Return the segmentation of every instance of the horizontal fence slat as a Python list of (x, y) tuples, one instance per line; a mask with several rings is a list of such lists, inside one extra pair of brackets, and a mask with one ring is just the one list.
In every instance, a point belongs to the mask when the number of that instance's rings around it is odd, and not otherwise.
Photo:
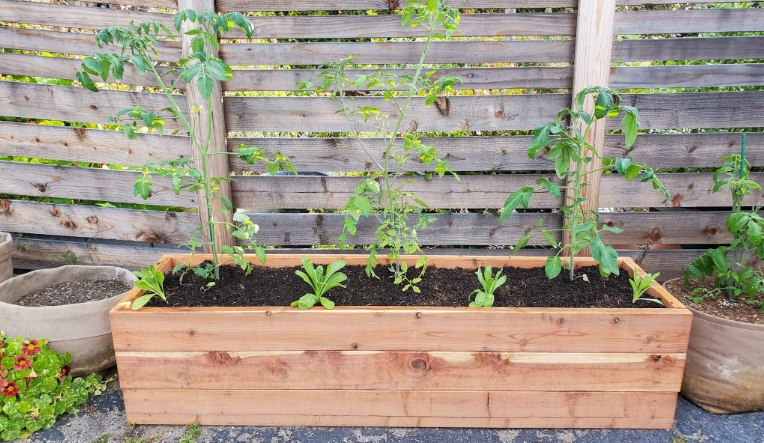
[(755, 59), (764, 58), (764, 37), (715, 37), (713, 38), (683, 38), (661, 39), (618, 40), (613, 43), (612, 62), (618, 62), (689, 60)]
[[(65, 54), (88, 55), (101, 51), (95, 43), (95, 35), (91, 34), (72, 32), (63, 32), (22, 28), (0, 27), (0, 39), (4, 48), (55, 53)], [(181, 56), (180, 42), (164, 41), (157, 45), (157, 60), (163, 62), (176, 62)], [(113, 45), (102, 48), (107, 52), (119, 52), (119, 48)]]
[(137, 24), (146, 21), (156, 21), (163, 24), (173, 30), (173, 16), (169, 14), (156, 13), (124, 9), (120, 10), (94, 7), (86, 7), (23, 1), (3, 1), (0, 5), (0, 22), (9, 22), (61, 27), (67, 27), (87, 29), (101, 29), (111, 26), (128, 26), (132, 20)]
[[(231, 66), (260, 65), (319, 65), (329, 62), (337, 62), (352, 55), (356, 64), (411, 64), (419, 62), (424, 43), (410, 42), (386, 42), (376, 43), (354, 42), (345, 43), (335, 42), (309, 42), (307, 43), (251, 43), (221, 44), (220, 54), (222, 59)], [(551, 62), (570, 63), (573, 57), (573, 42), (569, 40), (531, 41), (455, 41), (431, 43), (426, 62), (439, 64), (450, 63)]]
[(716, 64), (712, 65), (687, 65), (636, 67), (611, 67), (610, 87), (620, 89), (655, 88), (694, 87), (760, 86), (764, 85), (764, 64)]
[[(641, 129), (714, 128), (744, 128), (764, 126), (764, 122), (760, 117), (764, 107), (764, 92), (758, 91), (742, 92), (680, 93), (654, 94), (623, 94), (621, 104), (627, 104), (638, 108), (640, 116)], [(608, 129), (618, 129), (620, 119), (610, 119), (607, 124)]]
[[(81, 122), (108, 123), (109, 117), (125, 109), (140, 105), (149, 110), (158, 111), (169, 106), (167, 98), (162, 94), (108, 90), (102, 90), (96, 93), (82, 88), (15, 82), (0, 81), (0, 114), (7, 117), (13, 117)], [(174, 97), (181, 110), (187, 114), (187, 108), (185, 96), (178, 95)], [(166, 119), (165, 124), (168, 129), (181, 127), (179, 123), (174, 119)]]
[[(429, 78), (434, 80), (447, 76), (459, 77), (462, 81), (454, 83), (455, 90), (483, 89), (504, 89), (521, 88), (536, 89), (571, 88), (573, 67), (511, 67), (509, 68), (448, 68), (440, 69)], [(222, 84), (226, 91), (284, 91), (299, 90), (297, 82), (313, 81), (321, 71), (310, 69), (292, 69), (290, 70), (234, 70), (232, 79)], [(379, 71), (368, 69), (362, 70), (347, 70), (346, 74), (351, 81), (359, 75), (366, 75)], [(406, 69), (385, 69), (385, 72), (398, 76), (403, 75), (413, 75), (414, 70)], [(0, 68), (3, 61), (0, 57)], [(347, 88), (352, 90), (357, 88)]]
[[(740, 151), (741, 133), (720, 132), (716, 133), (669, 134), (641, 134), (630, 150), (626, 149), (623, 135), (606, 135), (604, 155), (612, 158), (630, 156), (636, 161), (660, 168), (721, 167), (720, 157)], [(527, 157), (527, 149), (533, 138), (529, 136), (482, 137), (423, 137), (422, 143), (433, 146), (455, 171), (524, 171), (553, 170), (553, 163), (543, 158), (532, 160)], [(374, 166), (356, 141), (350, 138), (284, 137), (280, 138), (228, 138), (228, 150), (236, 153), (239, 144), (258, 147), (270, 157), (277, 153), (288, 156), (299, 172), (349, 172), (374, 170)], [(764, 133), (747, 133), (747, 158), (753, 166), (764, 166)], [(236, 157), (230, 156), (230, 170), (240, 174), (245, 171), (266, 172), (264, 164), (248, 165)], [(369, 138), (364, 140), (364, 144), (376, 159), (383, 158), (384, 143), (382, 139)], [(415, 157), (404, 166), (405, 171), (423, 172), (431, 170)]]
[[(349, 196), (354, 195), (359, 179), (355, 177), (296, 177), (246, 176), (237, 178), (233, 185), (234, 206), (259, 212), (273, 211), (277, 209), (298, 209), (309, 208), (340, 209), (345, 205)], [(712, 194), (713, 182), (711, 173), (696, 173), (692, 174), (670, 173), (659, 176), (670, 192), (671, 198), (664, 204), (662, 192), (652, 189), (651, 183), (629, 182), (615, 174), (603, 176), (600, 194), (601, 207), (720, 207), (730, 206), (730, 196), (722, 193)], [(422, 177), (411, 178), (415, 182), (403, 188), (415, 192), (419, 198), (433, 208), (444, 209), (466, 208), (471, 209), (500, 208), (509, 194), (522, 186), (530, 184), (543, 175), (531, 174), (512, 174), (508, 175), (464, 175), (460, 184), (450, 177), (427, 181)], [(531, 202), (532, 208), (550, 208), (559, 207), (561, 201), (543, 193), (535, 196)], [(751, 178), (764, 185), (764, 173), (752, 173)], [(762, 196), (752, 195), (747, 201), (754, 201)]]
[(133, 195), (133, 186), (137, 176), (135, 172), (90, 168), (85, 168), (2, 161), (0, 165), (0, 194), (87, 200), (102, 202), (116, 202), (181, 207), (197, 207), (197, 195), (183, 191), (179, 196), (174, 195), (171, 180), (153, 176), (153, 193), (147, 201)]
[(165, 135), (165, 136), (138, 134), (136, 140), (129, 140), (123, 132), (80, 128), (38, 125), (22, 123), (0, 122), (0, 155), (73, 161), (138, 166), (191, 156), (191, 143), (188, 137)]
[(764, 9), (750, 8), (743, 9), (673, 10), (638, 11), (616, 12), (614, 31), (616, 35), (633, 34), (669, 34), (761, 31), (764, 18)]
[(16, 200), (2, 200), (0, 206), (0, 216), (2, 216), (2, 230), (16, 233), (65, 236), (174, 244), (182, 244), (187, 242), (200, 222), (198, 214), (185, 212), (148, 211), (94, 206), (46, 203)]
[[(423, 98), (415, 98), (412, 102), (403, 126), (405, 130), (454, 132), (458, 131), (530, 129), (554, 119), (558, 110), (569, 105), (570, 97), (564, 94), (545, 94), (541, 95), (520, 95), (453, 97), (448, 98), (448, 106), (442, 108), (436, 105), (426, 107)], [(231, 131), (313, 131), (324, 132), (333, 131), (344, 132), (348, 130), (348, 125), (344, 117), (336, 112), (340, 109), (339, 101), (326, 97), (226, 97), (224, 101), (227, 129)], [(362, 106), (373, 106), (395, 117), (394, 104), (379, 98), (357, 97), (356, 102)], [(364, 123), (358, 118), (358, 129), (362, 131), (377, 131), (372, 121)]]
[[(21, 75), (37, 77), (76, 80), (76, 73), (81, 70), (81, 60), (61, 57), (50, 57), (0, 52), (0, 74)], [(140, 75), (132, 64), (125, 64), (123, 79), (119, 83), (124, 84), (155, 87), (159, 85), (151, 75)], [(177, 77), (175, 73), (169, 71), (168, 67), (158, 66), (157, 70), (163, 78), (166, 84), (171, 84)], [(186, 86), (182, 81), (177, 86), (180, 90)], [(111, 76), (108, 82), (117, 83)]]

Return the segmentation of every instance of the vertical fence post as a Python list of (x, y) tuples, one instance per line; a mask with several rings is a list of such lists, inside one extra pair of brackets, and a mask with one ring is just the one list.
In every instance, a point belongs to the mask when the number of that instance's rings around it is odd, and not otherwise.
[[(192, 126), (198, 136), (200, 143), (204, 144), (209, 136), (210, 140), (209, 153), (226, 152), (226, 133), (223, 106), (223, 96), (221, 82), (215, 79), (211, 97), (212, 117), (212, 135), (208, 130), (210, 122), (207, 117), (207, 104), (200, 94), (195, 86), (187, 88), (186, 94)], [(207, 169), (210, 177), (229, 177), (228, 155), (212, 155), (207, 157)], [(215, 11), (215, 0), (178, 0), (179, 10), (193, 9), (195, 11)], [(233, 240), (224, 225), (217, 224), (214, 226), (215, 240), (218, 248), (223, 245), (234, 245)], [(231, 214), (217, 198), (213, 203), (213, 215), (215, 222), (227, 219)], [(204, 192), (199, 192), (199, 213), (206, 236), (208, 232), (207, 224), (208, 216), (207, 208), (204, 201)], [(231, 201), (231, 188), (228, 180), (220, 183), (219, 195)], [(192, 52), (190, 46), (192, 37), (184, 34), (182, 38), (182, 53), (185, 58)], [(202, 166), (201, 153), (195, 148), (192, 149), (196, 167), (201, 170)], [(182, 32), (193, 29), (197, 26), (186, 21), (183, 25)], [(205, 253), (211, 252), (211, 245), (205, 245)], [(217, 57), (217, 52), (213, 47), (213, 55)]]
[[(579, 0), (578, 7), (577, 27), (575, 39), (574, 80), (572, 94), (573, 98), (583, 89), (589, 86), (609, 86), (609, 80), (613, 38), (616, 0)], [(597, 211), (599, 206), (599, 195), (601, 179), (601, 171), (586, 176), (587, 185), (584, 189), (584, 195), (587, 200), (584, 204), (585, 213), (589, 214), (593, 211)], [(603, 152), (606, 122), (600, 119), (592, 128), (586, 141), (599, 152)], [(602, 168), (602, 160), (595, 156), (586, 168), (590, 170)], [(589, 97), (585, 103), (585, 109), (589, 114), (594, 114), (594, 101)], [(572, 190), (568, 190), (565, 197), (570, 202), (574, 197)], [(589, 256), (591, 251), (587, 247), (580, 255)], [(567, 244), (570, 239), (566, 232), (562, 243)], [(583, 131), (585, 127), (578, 128)]]

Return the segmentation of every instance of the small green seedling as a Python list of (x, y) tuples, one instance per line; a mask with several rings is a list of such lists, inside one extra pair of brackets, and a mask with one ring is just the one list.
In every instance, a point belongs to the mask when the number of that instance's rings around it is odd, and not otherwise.
[(633, 304), (640, 300), (649, 301), (663, 305), (663, 303), (660, 299), (646, 298), (642, 297), (661, 273), (647, 274), (644, 277), (640, 276), (636, 268), (635, 267), (633, 274), (633, 278), (629, 280), (633, 290)]
[(497, 289), (505, 283), (507, 278), (503, 275), (501, 270), (497, 271), (496, 276), (492, 275), (492, 268), (489, 266), (483, 269), (479, 268), (476, 272), (479, 281), (483, 289), (477, 289), (470, 294), (471, 299), (474, 294), (475, 300), (470, 303), (469, 307), (491, 307), (494, 302), (494, 294)]
[(144, 268), (134, 274), (140, 279), (134, 283), (134, 286), (147, 292), (145, 294), (137, 298), (132, 304), (132, 309), (137, 310), (141, 308), (149, 302), (154, 296), (158, 296), (166, 302), (166, 298), (163, 285), (164, 281), (164, 275), (161, 271), (157, 270), (155, 266), (151, 265), (148, 269)]
[(346, 266), (346, 262), (342, 260), (338, 260), (327, 267), (325, 274), (323, 266), (314, 267), (311, 261), (307, 258), (303, 257), (302, 262), (302, 267), (305, 272), (299, 270), (295, 273), (313, 288), (314, 293), (307, 293), (297, 301), (294, 302), (290, 305), (302, 309), (308, 309), (314, 306), (318, 302), (327, 309), (333, 309), (335, 305), (333, 301), (325, 297), (325, 294), (334, 287), (346, 287), (340, 283), (347, 279), (347, 275), (338, 271)]

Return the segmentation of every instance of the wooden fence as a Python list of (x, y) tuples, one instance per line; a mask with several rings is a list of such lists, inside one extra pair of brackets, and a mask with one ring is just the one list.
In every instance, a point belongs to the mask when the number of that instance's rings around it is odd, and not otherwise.
[[(512, 245), (543, 216), (547, 226), (560, 225), (559, 200), (547, 196), (534, 199), (532, 208), (548, 210), (515, 214), (499, 229), (495, 212), (510, 192), (550, 173), (552, 163), (527, 159), (528, 131), (554, 118), (558, 109), (570, 105), (574, 78), (602, 78), (613, 88), (625, 90), (623, 101), (640, 109), (644, 132), (628, 154), (640, 162), (681, 171), (660, 174), (672, 196), (666, 204), (649, 184), (628, 183), (616, 175), (603, 175), (599, 189), (601, 221), (626, 230), (605, 239), (646, 268), (672, 278), (705, 246), (730, 242), (724, 223), (731, 203), (728, 195), (711, 193), (711, 172), (722, 155), (739, 151), (742, 131), (748, 131), (748, 158), (755, 168), (764, 166), (764, 89), (764, 63), (764, 38), (754, 33), (764, 30), (764, 9), (639, 8), (633, 0), (511, 0), (451, 0), (450, 5), (465, 9), (455, 41), (434, 43), (427, 63), (449, 65), (438, 72), (463, 78), (445, 110), (415, 100), (407, 124), (413, 130), (441, 135), (429, 139), (462, 175), (462, 181), (416, 178), (411, 188), (434, 208), (445, 210), (420, 237), (424, 244), (456, 248)], [(0, 160), (0, 230), (19, 234), (13, 259), (17, 268), (32, 269), (73, 261), (139, 268), (187, 240), (199, 222), (198, 214), (180, 209), (199, 207), (196, 194), (175, 195), (169, 182), (155, 178), (155, 191), (147, 202), (132, 195), (135, 172), (91, 166), (104, 164), (135, 166), (192, 155), (189, 139), (181, 135), (141, 135), (133, 142), (117, 131), (74, 123), (108, 123), (108, 115), (137, 104), (158, 110), (166, 105), (163, 95), (142, 91), (155, 83), (128, 69), (122, 85), (94, 94), (71, 82), (80, 64), (76, 56), (95, 52), (93, 29), (153, 19), (171, 25), (175, 0), (101, 0), (155, 11), (3, 0), (0, 8), (0, 68), (0, 114), (0, 156), (61, 160), (58, 164)], [(232, 80), (224, 83), (223, 109), (229, 151), (241, 142), (288, 155), (299, 170), (339, 173), (366, 171), (370, 165), (351, 139), (321, 137), (321, 133), (348, 131), (331, 97), (295, 96), (295, 82), (310, 79), (318, 72), (308, 67), (354, 55), (362, 65), (403, 65), (416, 62), (421, 44), (395, 40), (416, 35), (417, 29), (400, 27), (399, 17), (385, 12), (400, 5), (398, 0), (348, 0), (341, 3), (343, 11), (379, 10), (379, 14), (288, 15), (286, 11), (336, 10), (335, 0), (216, 0), (217, 12), (282, 12), (251, 16), (256, 38), (248, 43), (240, 33), (221, 44), (221, 57), (236, 69)], [(265, 170), (232, 159), (227, 168), (238, 177), (232, 184), (233, 205), (247, 210), (261, 227), (259, 243), (293, 248), (336, 244), (344, 215), (330, 211), (343, 207), (359, 178), (345, 175), (291, 177), (258, 175)], [(597, 41), (597, 33), (614, 34), (610, 64), (576, 63), (575, 56)], [(627, 154), (616, 122), (609, 123), (604, 141), (605, 154), (615, 157)], [(167, 41), (161, 45), (159, 61), (174, 62), (181, 56), (181, 41)], [(374, 225), (363, 222), (353, 243), (361, 245), (372, 240)], [(690, 245), (695, 249), (636, 249), (633, 245)], [(578, 18), (574, 8), (600, 8), (600, 13)], [(380, 98), (359, 96), (359, 101), (387, 108)], [(150, 204), (146, 210), (117, 207), (113, 204)], [(423, 164), (410, 163), (411, 172), (424, 172)], [(318, 210), (277, 214), (276, 209)], [(381, 143), (370, 140), (371, 149), (381, 153)], [(19, 76), (37, 77), (36, 83), (19, 81)], [(177, 95), (179, 105), (187, 106), (185, 95)], [(752, 176), (764, 185), (764, 172)], [(709, 92), (693, 92), (700, 88), (716, 88)], [(675, 2), (652, 0), (652, 5)], [(541, 248), (527, 253), (549, 253)]]

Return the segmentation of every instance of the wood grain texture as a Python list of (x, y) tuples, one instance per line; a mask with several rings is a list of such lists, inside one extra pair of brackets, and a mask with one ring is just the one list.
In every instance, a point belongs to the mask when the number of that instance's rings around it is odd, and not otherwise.
[[(576, 98), (581, 91), (592, 86), (609, 87), (609, 82), (616, 4), (615, 0), (579, 0), (577, 30), (575, 41), (574, 72), (571, 109), (577, 110), (575, 103)], [(598, 210), (603, 160), (600, 155), (595, 155), (604, 151), (606, 120), (596, 120), (590, 128), (585, 122), (579, 121), (576, 126), (584, 136), (585, 144), (591, 147), (592, 153), (582, 149), (582, 157), (591, 156), (591, 162), (570, 163), (570, 172), (586, 171), (578, 183), (583, 187), (575, 190), (576, 182), (572, 175), (568, 176), (566, 184), (570, 189), (565, 190), (566, 205), (574, 205), (580, 197), (586, 199), (581, 205), (582, 214), (588, 214)], [(591, 115), (595, 113), (594, 97), (586, 96), (581, 109)], [(565, 226), (575, 226), (579, 221), (573, 213), (567, 213)], [(567, 245), (571, 243), (571, 231), (564, 231), (562, 244)], [(580, 252), (582, 256), (590, 256), (591, 250), (586, 246)]]
[[(463, 80), (454, 85), (454, 90), (489, 89), (533, 88), (545, 89), (554, 88), (568, 89), (572, 83), (572, 67), (512, 67), (510, 68), (448, 68), (440, 69), (430, 77), (434, 80), (446, 76), (454, 76)], [(298, 69), (280, 70), (270, 69), (268, 70), (234, 70), (232, 79), (223, 84), (225, 91), (289, 91), (298, 90), (297, 82), (313, 81), (320, 71), (309, 69)], [(358, 75), (368, 75), (376, 70), (347, 70), (348, 79), (354, 80)], [(413, 74), (414, 70), (404, 69), (391, 69), (385, 71), (397, 76)]]
[[(3, 116), (57, 120), (77, 122), (109, 123), (109, 117), (125, 109), (139, 105), (152, 110), (160, 110), (170, 105), (163, 94), (106, 90), (102, 90), (96, 93), (77, 87), (51, 86), (49, 85), (1, 81), (0, 86), (0, 104)], [(180, 127), (174, 119), (166, 119), (165, 124), (168, 129)], [(181, 109), (185, 109), (186, 101), (184, 96), (175, 96)]]
[(176, 352), (158, 353), (120, 352), (118, 358), (122, 389), (158, 389), (225, 390), (235, 385), (280, 390), (379, 390), (402, 391), (414, 390), (457, 391), (487, 390), (500, 391), (645, 391), (670, 392), (680, 389), (685, 354), (613, 354), (446, 352), (371, 352), (346, 351), (340, 352), (292, 351), (288, 352), (231, 353), (225, 352)]
[[(438, 106), (425, 107), (424, 99), (413, 99), (403, 126), (406, 130), (452, 132), (459, 131), (531, 129), (545, 122), (554, 120), (557, 111), (569, 104), (569, 96), (564, 94), (545, 94), (541, 95), (521, 95), (458, 97), (448, 97), (448, 111), (443, 113)], [(226, 97), (224, 101), (228, 131), (300, 131), (337, 132), (347, 131), (347, 121), (337, 112), (340, 108), (339, 102), (327, 97)], [(373, 106), (395, 118), (394, 105), (379, 98), (357, 96), (356, 101), (361, 106)], [(359, 117), (357, 124), (358, 130), (375, 132), (376, 128), (372, 122), (364, 123)]]
[[(309, 208), (342, 209), (349, 197), (354, 194), (358, 179), (354, 177), (293, 177), (247, 176), (238, 178), (232, 185), (235, 207), (262, 212), (278, 209), (304, 209)], [(713, 182), (711, 173), (669, 173), (660, 175), (661, 180), (670, 192), (670, 199), (664, 203), (662, 192), (653, 189), (651, 183), (628, 182), (617, 174), (611, 174), (603, 177), (600, 199), (600, 207), (633, 207), (637, 208), (660, 207), (726, 207), (730, 205), (729, 196), (721, 193), (712, 194)], [(512, 174), (508, 175), (477, 175), (463, 176), (461, 185), (449, 177), (425, 181), (424, 177), (414, 177), (412, 184), (407, 185), (406, 189), (416, 192), (418, 197), (432, 208), (442, 209), (455, 208), (481, 209), (502, 207), (507, 196), (519, 187), (530, 184), (544, 175), (532, 174)], [(542, 192), (531, 200), (531, 208), (558, 208), (561, 202)], [(764, 173), (752, 173), (752, 179), (764, 185)], [(758, 196), (749, 197), (748, 202), (755, 203)]]
[(103, 0), (98, 3), (115, 4), (133, 6), (137, 6), (149, 8), (160, 8), (177, 9), (177, 0)]
[(174, 193), (170, 179), (152, 177), (153, 192), (147, 201), (133, 195), (133, 186), (137, 176), (135, 172), (66, 166), (59, 166), (3, 161), (0, 164), (0, 194), (21, 195), (35, 197), (48, 197), (87, 200), (102, 202), (116, 202), (171, 206), (176, 207), (196, 207), (197, 201), (196, 196), (188, 193), (182, 193), (178, 197)]
[[(493, 418), (529, 418), (533, 417), (554, 418), (673, 418), (676, 399), (675, 393), (659, 393), (593, 392), (589, 393), (473, 391), (469, 392), (447, 391), (421, 391), (401, 392), (378, 390), (295, 391), (233, 390), (196, 391), (192, 390), (143, 390), (123, 389), (128, 411), (140, 412), (141, 416), (170, 414), (183, 415), (195, 413), (199, 416), (226, 415), (241, 416), (244, 410), (250, 419), (259, 422), (258, 414), (297, 416), (314, 414), (317, 409), (330, 416), (434, 417)], [(128, 412), (128, 422), (135, 422), (134, 417)]]
[[(68, 32), (51, 31), (25, 28), (0, 27), (0, 40), (5, 48), (47, 52), (62, 54), (89, 55), (100, 51), (95, 42), (95, 34), (90, 33)], [(176, 62), (181, 56), (180, 42), (166, 41), (157, 45), (157, 60), (163, 62)], [(107, 52), (119, 52), (119, 47), (111, 45), (102, 49)]]
[[(630, 150), (626, 150), (623, 135), (607, 135), (605, 139), (604, 155), (613, 158), (628, 156), (641, 163), (646, 163), (657, 168), (721, 167), (720, 157), (740, 151), (741, 133), (720, 132), (715, 133), (659, 134), (641, 134)], [(455, 171), (528, 171), (553, 170), (553, 163), (542, 156), (534, 160), (528, 159), (527, 150), (532, 137), (524, 136), (496, 137), (482, 136), (478, 137), (423, 137), (421, 142), (434, 147)], [(279, 138), (228, 138), (228, 148), (229, 152), (237, 152), (239, 144), (258, 147), (270, 156), (278, 152), (289, 157), (299, 171), (347, 172), (368, 171), (372, 166), (369, 159), (352, 138), (283, 137)], [(753, 166), (764, 166), (764, 133), (747, 133), (747, 158)], [(231, 171), (241, 174), (245, 171), (266, 172), (263, 163), (249, 165), (233, 156), (229, 158)], [(374, 157), (381, 158), (383, 150), (382, 139), (365, 139), (364, 142)], [(406, 171), (423, 172), (427, 170), (426, 165), (412, 158), (405, 166)]]
[(759, 86), (764, 85), (764, 64), (732, 64), (728, 65), (687, 65), (665, 66), (635, 67), (611, 67), (610, 86), (617, 89), (687, 87), (716, 87), (739, 86)]
[(199, 224), (198, 214), (179, 212), (171, 212), (109, 208), (93, 206), (45, 203), (15, 200), (0, 200), (0, 218), (3, 230), (17, 233), (80, 237), (96, 239), (107, 239), (156, 243), (183, 244), (194, 234), (194, 230)]
[[(32, 24), (59, 27), (67, 27), (98, 30), (111, 26), (128, 26), (132, 20), (137, 24), (146, 21), (156, 21), (163, 24), (173, 30), (173, 15), (167, 14), (139, 11), (124, 9), (119, 10), (106, 8), (73, 6), (62, 4), (54, 4), (37, 2), (17, 1), (5, 1), (0, 4), (0, 21), (7, 22)], [(157, 8), (157, 2), (153, 2)]]
[[(352, 55), (356, 64), (413, 64), (419, 61), (423, 48), (423, 43), (405, 42), (384, 42), (374, 43), (352, 42), (347, 43), (333, 42), (310, 42), (306, 43), (253, 43), (221, 44), (220, 53), (225, 62), (232, 66), (255, 65), (319, 65), (330, 62), (337, 62)], [(426, 59), (427, 63), (494, 63), (545, 62), (568, 63), (572, 61), (573, 51), (572, 41), (567, 40), (525, 40), (521, 41), (455, 41), (431, 43)]]
[[(37, 77), (76, 80), (76, 73), (81, 70), (81, 60), (72, 58), (52, 57), (44, 57), (32, 55), (8, 53), (0, 53), (0, 74), (23, 75)], [(158, 86), (157, 82), (150, 75), (140, 75), (132, 64), (125, 64), (123, 79), (118, 83), (143, 86)], [(169, 69), (158, 65), (157, 70), (168, 83), (176, 79), (176, 73), (168, 73)], [(185, 83), (179, 82), (177, 86), (181, 89), (185, 88)], [(116, 83), (111, 76), (109, 82)]]
[(60, 160), (138, 166), (191, 156), (189, 138), (180, 136), (138, 134), (136, 140), (129, 140), (122, 132), (82, 128), (62, 127), (6, 122), (0, 122), (0, 155), (49, 159), (53, 157)]
[(764, 37), (715, 37), (711, 38), (680, 38), (664, 39), (618, 40), (613, 43), (612, 61), (617, 62), (656, 61), (679, 60), (713, 60), (736, 59), (753, 59), (764, 58)]
[[(226, 139), (225, 118), (223, 108), (223, 93), (220, 80), (212, 78), (212, 89), (209, 99), (205, 98), (198, 89), (198, 78), (191, 82), (186, 91), (187, 110), (190, 117), (189, 123), (192, 129), (189, 134), (196, 137), (197, 142), (191, 148), (195, 167), (202, 172), (203, 177), (229, 178), (228, 156), (219, 154), (227, 152)], [(204, 250), (208, 253), (219, 250), (223, 246), (233, 246), (234, 238), (230, 235), (228, 226), (224, 224), (232, 219), (232, 211), (223, 204), (223, 200), (232, 202), (230, 181), (220, 181), (215, 190), (208, 196), (203, 188), (197, 192), (199, 202), (198, 211), (202, 226)], [(198, 32), (200, 25), (187, 20), (181, 25), (183, 52), (183, 57), (190, 57), (195, 52), (192, 48), (193, 35), (187, 35), (193, 31)], [(178, 0), (179, 9), (199, 12), (215, 12), (215, 0)], [(212, 46), (209, 54), (213, 59), (218, 57), (218, 50)], [(201, 111), (194, 113), (194, 108)]]
[(747, 8), (745, 9), (670, 10), (639, 11), (617, 12), (615, 19), (615, 33), (619, 35), (626, 34), (674, 34), (758, 31), (762, 29), (761, 23), (764, 18), (764, 10), (755, 8)]

